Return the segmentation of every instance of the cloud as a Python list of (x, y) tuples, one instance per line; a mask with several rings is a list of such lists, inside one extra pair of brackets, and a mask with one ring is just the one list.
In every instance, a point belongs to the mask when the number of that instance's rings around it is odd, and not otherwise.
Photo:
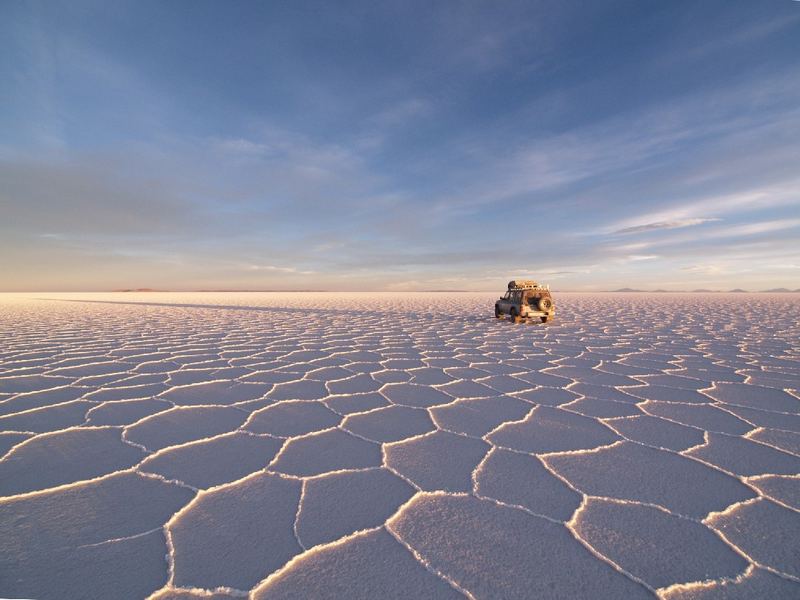
[(660, 257), (657, 255), (629, 255), (627, 258), (628, 261), (636, 262), (643, 261), (658, 259)]
[(669, 229), (676, 229), (694, 226), (709, 222), (719, 221), (721, 219), (715, 218), (691, 218), (689, 219), (684, 219), (668, 221), (660, 221), (648, 223), (641, 225), (622, 228), (612, 232), (614, 234), (628, 234), (643, 233), (653, 231)]
[[(452, 217), (470, 216), (498, 205), (540, 204), (550, 213), (558, 210), (556, 203), (592, 214), (604, 209), (598, 221), (626, 212), (645, 211), (602, 229), (602, 233), (648, 224), (704, 218), (783, 204), (793, 201), (786, 197), (797, 189), (793, 166), (796, 150), (789, 133), (800, 128), (800, 112), (794, 108), (800, 89), (793, 75), (782, 73), (743, 85), (733, 85), (714, 91), (704, 90), (674, 99), (563, 130), (538, 132), (519, 139), (508, 130), (524, 130), (525, 114), (509, 115), (495, 131), (469, 132), (448, 140), (438, 151), (448, 162), (426, 155), (427, 167), (447, 173), (449, 186), (441, 186), (427, 210), (440, 223)], [(761, 149), (757, 157), (745, 149), (755, 146)]]
[(692, 266), (681, 267), (681, 270), (690, 273), (694, 273), (708, 275), (717, 275), (723, 272), (722, 268), (716, 265), (690, 265)]
[(651, 242), (638, 242), (632, 243), (619, 245), (610, 247), (611, 250), (622, 252), (627, 252), (638, 251), (652, 246), (654, 244)]
[(708, 193), (696, 196), (689, 201), (679, 204), (674, 204), (665, 210), (637, 217), (618, 224), (616, 228), (623, 229), (636, 227), (642, 223), (677, 222), (703, 220), (719, 220), (719, 218), (708, 219), (699, 215), (712, 213), (722, 215), (757, 211), (796, 203), (798, 198), (797, 191), (800, 181), (796, 176), (765, 186), (758, 186), (728, 194)]
[(733, 237), (752, 236), (800, 227), (800, 219), (784, 219), (780, 220), (766, 221), (750, 223), (734, 226), (716, 231), (710, 232), (709, 237), (721, 238), (726, 237)]
[(189, 201), (177, 194), (172, 182), (154, 177), (147, 179), (131, 178), (125, 171), (105, 160), (92, 163), (80, 160), (53, 162), (20, 161), (0, 161), (0, 213), (0, 231), (11, 229), (33, 235), (51, 234), (68, 235), (112, 235), (141, 234), (153, 236), (179, 230), (183, 231), (197, 225), (196, 212)]
[(367, 123), (383, 127), (407, 126), (408, 122), (431, 113), (433, 109), (432, 103), (425, 99), (418, 97), (413, 97), (390, 105), (384, 108), (377, 113), (371, 116), (366, 119)]
[[(800, 84), (789, 57), (774, 53), (773, 34), (784, 32), (781, 22), (755, 19), (752, 32), (725, 26), (710, 36), (695, 23), (685, 35), (648, 36), (628, 60), (602, 43), (596, 59), (619, 68), (598, 70), (584, 49), (595, 42), (597, 7), (579, 23), (572, 7), (529, 12), (524, 2), (513, 9), (436, 10), (421, 25), (414, 9), (390, 9), (393, 36), (384, 35), (385, 17), (367, 22), (348, 11), (337, 11), (337, 26), (275, 22), (270, 35), (246, 38), (247, 28), (232, 28), (222, 56), (201, 36), (171, 36), (169, 19), (157, 19), (163, 48), (114, 46), (88, 29), (69, 25), (91, 19), (43, 19), (18, 45), (32, 56), (10, 56), (22, 78), (11, 81), (11, 92), (22, 100), (7, 120), (24, 124), (0, 146), (0, 239), (0, 259), (44, 281), (57, 274), (127, 273), (137, 258), (142, 270), (168, 278), (247, 282), (302, 281), (304, 274), (431, 287), (430, 281), (452, 282), (445, 274), (461, 276), (468, 285), (490, 269), (502, 283), (509, 271), (607, 287), (609, 272), (631, 277), (681, 271), (681, 266), (714, 262), (734, 273), (751, 259), (747, 251), (731, 269), (720, 259), (754, 240), (773, 250), (792, 247), (791, 217), (797, 217), (796, 139), (800, 130)], [(710, 45), (701, 55), (725, 55), (723, 69), (685, 70), (692, 48), (707, 38)], [(755, 69), (728, 54), (755, 39), (771, 57)], [(185, 15), (173, 14), (175, 31), (186, 33)], [(174, 272), (157, 265), (158, 257), (175, 257)], [(64, 140), (48, 145), (27, 129)], [(797, 264), (797, 252), (772, 261), (778, 264)], [(729, 62), (738, 63), (735, 76), (725, 74)], [(94, 29), (113, 33), (116, 21)], [(50, 264), (67, 255), (73, 263)]]
[(310, 275), (315, 274), (315, 271), (309, 270), (302, 270), (292, 267), (284, 267), (272, 265), (262, 265), (254, 264), (247, 266), (247, 270), (254, 271), (262, 271), (284, 273), (306, 275)]
[(244, 138), (231, 138), (229, 139), (212, 139), (212, 144), (216, 146), (222, 153), (234, 155), (254, 155), (258, 156), (266, 154), (271, 149), (267, 144), (255, 142)]
[[(737, 245), (741, 245), (747, 238), (788, 230), (800, 227), (800, 218), (786, 218), (778, 220), (749, 222), (703, 230), (702, 234), (683, 232), (654, 239), (642, 244), (629, 244), (612, 247), (613, 250), (620, 251), (637, 250), (645, 248), (657, 248), (664, 253), (668, 249), (673, 255), (677, 253), (700, 253), (699, 247), (702, 246), (702, 253), (709, 252), (713, 246), (722, 244), (725, 248), (733, 239)], [(768, 242), (777, 246), (781, 244), (781, 239), (773, 238)]]

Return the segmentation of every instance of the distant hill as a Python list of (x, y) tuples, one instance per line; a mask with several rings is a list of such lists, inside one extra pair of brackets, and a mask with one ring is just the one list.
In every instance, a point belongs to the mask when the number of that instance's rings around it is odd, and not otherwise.
[(162, 291), (157, 289), (149, 288), (138, 288), (134, 289), (118, 289), (112, 291), (114, 292), (153, 292)]
[(703, 293), (707, 294), (728, 293), (800, 293), (800, 289), (776, 288), (754, 292), (739, 288), (733, 289), (726, 291), (703, 288), (699, 288), (691, 290), (668, 290), (662, 289), (648, 290), (625, 287), (608, 291), (616, 293), (620, 292), (623, 293)]

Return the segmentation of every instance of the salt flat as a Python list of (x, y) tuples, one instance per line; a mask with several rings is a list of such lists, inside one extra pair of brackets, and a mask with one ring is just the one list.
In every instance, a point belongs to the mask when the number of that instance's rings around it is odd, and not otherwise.
[(5, 294), (0, 304), (0, 596), (35, 598), (648, 598), (800, 598), (800, 296), (788, 294), (557, 294), (558, 313), (554, 323), (524, 325), (493, 319), (491, 294), (399, 293), (140, 293), (132, 294)]

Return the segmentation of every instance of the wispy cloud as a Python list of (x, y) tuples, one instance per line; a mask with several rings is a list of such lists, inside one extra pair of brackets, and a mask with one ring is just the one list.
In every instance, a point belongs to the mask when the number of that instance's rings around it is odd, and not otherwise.
[(747, 239), (773, 233), (800, 228), (800, 219), (793, 218), (777, 220), (749, 222), (706, 229), (700, 234), (683, 232), (654, 239), (650, 239), (646, 242), (616, 246), (612, 246), (615, 250), (624, 251), (648, 248), (659, 248), (661, 252), (670, 247), (684, 252), (688, 249), (693, 252), (697, 252), (697, 244), (704, 244), (704, 252), (711, 243), (726, 242), (731, 239), (738, 240), (743, 244)]
[(717, 275), (725, 271), (719, 266), (710, 264), (708, 265), (690, 265), (692, 266), (681, 267), (681, 270), (690, 273), (694, 273), (706, 275)]
[(628, 234), (643, 233), (653, 231), (669, 229), (676, 229), (694, 226), (710, 222), (721, 220), (717, 218), (691, 218), (689, 219), (681, 219), (670, 221), (658, 221), (635, 226), (626, 227), (612, 232), (614, 234)]
[(631, 255), (627, 256), (627, 260), (635, 262), (653, 260), (659, 258), (659, 255)]
[(292, 267), (269, 265), (257, 265), (248, 265), (246, 270), (255, 271), (261, 271), (307, 275), (311, 275), (316, 272), (312, 270), (303, 270)]
[(645, 219), (649, 222), (657, 222), (690, 221), (696, 219), (703, 219), (702, 214), (720, 214), (725, 215), (733, 213), (753, 212), (773, 207), (784, 206), (798, 201), (798, 187), (800, 183), (800, 179), (793, 177), (774, 185), (754, 188), (730, 194), (715, 194), (699, 195), (688, 202), (677, 203), (665, 210), (635, 218), (639, 220)]
[(754, 236), (800, 227), (800, 219), (789, 219), (748, 223), (721, 229), (717, 231), (710, 232), (707, 236), (716, 238), (723, 237), (741, 237)]

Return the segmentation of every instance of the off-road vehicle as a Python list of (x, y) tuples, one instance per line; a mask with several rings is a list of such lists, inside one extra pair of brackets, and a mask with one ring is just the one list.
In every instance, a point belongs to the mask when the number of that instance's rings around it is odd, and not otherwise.
[(549, 286), (540, 286), (537, 282), (530, 280), (513, 280), (508, 283), (508, 292), (495, 303), (495, 317), (500, 318), (504, 315), (508, 315), (511, 320), (516, 323), (518, 319), (528, 319), (539, 317), (542, 322), (546, 322), (554, 317), (555, 311), (555, 305), (552, 299)]

